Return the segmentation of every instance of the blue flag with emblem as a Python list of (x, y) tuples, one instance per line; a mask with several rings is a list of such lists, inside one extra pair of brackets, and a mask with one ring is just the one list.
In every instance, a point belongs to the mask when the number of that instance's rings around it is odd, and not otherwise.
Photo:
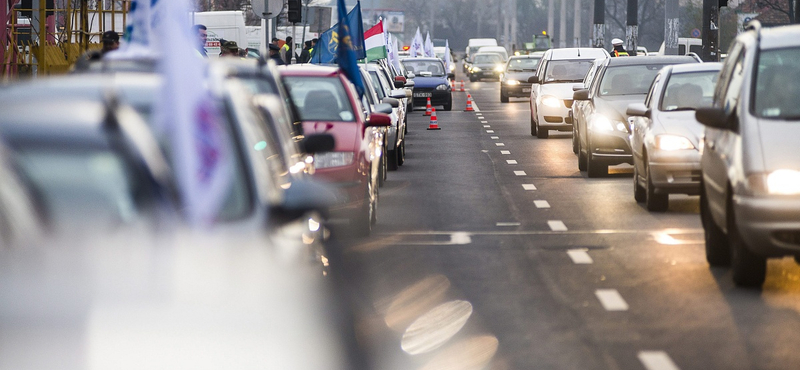
[[(349, 21), (344, 0), (337, 0), (339, 17), (338, 32), (337, 63), (346, 76), (355, 86), (360, 96), (363, 96), (364, 91), (364, 87), (357, 61), (366, 57), (363, 34), (363, 26), (361, 21), (360, 2), (358, 2), (354, 10), (358, 9), (357, 16), (358, 20), (355, 26)], [(359, 49), (363, 55), (363, 57), (358, 56)]]
[(360, 2), (349, 12), (345, 16), (343, 22), (341, 14), (346, 12), (346, 7), (341, 0), (338, 6), (340, 14), (338, 23), (320, 35), (312, 53), (310, 63), (319, 64), (331, 64), (336, 63), (340, 37), (339, 24), (345, 24), (348, 26), (352, 49), (355, 53), (357, 59), (366, 59), (366, 52), (364, 44), (362, 16)]

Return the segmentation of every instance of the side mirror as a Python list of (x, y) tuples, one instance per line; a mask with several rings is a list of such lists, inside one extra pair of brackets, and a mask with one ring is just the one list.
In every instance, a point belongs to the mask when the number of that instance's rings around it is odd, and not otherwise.
[[(388, 104), (393, 108), (398, 108), (400, 105), (400, 101), (395, 98), (391, 97), (387, 97), (382, 100), (382, 103), (387, 104)], [(405, 91), (404, 90), (402, 96), (404, 99), (405, 95)]]
[(589, 100), (589, 90), (587, 89), (580, 89), (582, 90), (574, 91), (573, 96), (573, 100)]
[(375, 105), (374, 111), (380, 113), (387, 114), (391, 114), (393, 110), (393, 108), (391, 104), (384, 101), (383, 103), (378, 103), (380, 104)]
[(391, 98), (397, 99), (401, 99), (406, 97), (406, 90), (404, 89), (395, 89), (397, 90), (392, 90), (388, 96)]
[(626, 115), (631, 116), (635, 116), (651, 118), (651, 111), (642, 103), (633, 103), (628, 105), (626, 112)]
[(292, 221), (305, 216), (308, 212), (317, 211), (325, 214), (329, 208), (335, 205), (339, 202), (339, 195), (330, 187), (311, 180), (301, 179), (296, 179), (290, 183), (288, 188), (284, 189), (282, 203), (270, 206), (270, 215), (276, 219), (286, 222)]
[[(366, 126), (371, 127), (386, 127), (391, 126), (391, 120), (390, 116), (386, 113), (371, 113), (367, 120)], [(390, 107), (392, 106), (386, 105)]]
[(403, 76), (395, 76), (394, 79), (394, 87), (398, 88), (402, 88), (406, 85), (407, 81), (407, 78)]
[(714, 128), (725, 129), (729, 129), (731, 128), (728, 122), (728, 117), (724, 110), (725, 109), (714, 107), (703, 107), (701, 108), (697, 108), (695, 112), (695, 117), (697, 121), (704, 125)]
[(332, 151), (335, 146), (335, 139), (332, 135), (324, 133), (316, 133), (304, 137), (298, 144), (301, 152), (311, 154)]
[(584, 85), (582, 84), (574, 84), (572, 87), (572, 91), (574, 92), (580, 90), (585, 89)]
[(415, 81), (414, 83), (413, 79), (408, 79), (405, 85), (406, 88), (413, 88), (415, 85)]
[(536, 75), (534, 75), (530, 77), (529, 76), (528, 81), (529, 83), (538, 84), (539, 82), (538, 76)]
[(416, 77), (415, 73), (411, 72), (407, 72), (406, 77), (408, 79), (414, 79)]

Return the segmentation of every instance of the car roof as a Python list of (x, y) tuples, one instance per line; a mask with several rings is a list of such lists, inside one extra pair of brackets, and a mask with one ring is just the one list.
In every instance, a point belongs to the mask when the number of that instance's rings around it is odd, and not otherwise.
[(700, 72), (705, 71), (718, 71), (722, 68), (722, 63), (714, 62), (710, 63), (693, 63), (681, 64), (670, 66), (672, 73)]
[[(433, 61), (437, 61), (441, 62), (441, 59), (437, 58), (429, 58), (431, 57), (426, 58), (422, 58), (418, 57), (419, 58), (407, 58), (402, 60), (405, 61), (426, 61), (428, 62)], [(490, 54), (497, 55), (493, 53), (492, 53)]]
[(599, 57), (608, 57), (609, 55), (606, 50), (599, 48), (559, 48), (557, 49), (549, 49), (549, 54), (545, 54), (548, 60), (563, 60), (576, 59), (580, 60), (584, 59), (595, 59)]
[(642, 65), (663, 64), (692, 63), (697, 63), (698, 61), (694, 58), (690, 56), (649, 56), (645, 57), (624, 57), (610, 58), (608, 61), (608, 66)]
[(278, 69), (280, 74), (288, 76), (335, 76), (339, 74), (339, 70), (338, 67), (330, 66), (323, 66), (311, 64), (292, 64), (294, 65), (282, 66)]
[(21, 100), (6, 100), (2, 106), (3, 115), (0, 119), (0, 133), (11, 142), (22, 140), (27, 142), (34, 141), (62, 142), (105, 147), (108, 142), (102, 129), (106, 121), (106, 106), (100, 102), (88, 99), (67, 99), (45, 101)]
[(537, 59), (541, 59), (542, 55), (515, 55), (509, 57), (509, 60), (514, 59), (532, 59), (536, 58)]
[(761, 41), (759, 47), (763, 49), (770, 49), (796, 46), (800, 46), (800, 25), (789, 25), (791, 26), (771, 27), (765, 27), (760, 30), (760, 35)]

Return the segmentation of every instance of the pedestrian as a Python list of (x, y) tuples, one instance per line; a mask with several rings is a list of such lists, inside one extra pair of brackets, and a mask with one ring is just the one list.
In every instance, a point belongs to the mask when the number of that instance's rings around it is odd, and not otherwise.
[(624, 41), (618, 38), (613, 38), (612, 43), (613, 47), (610, 54), (613, 57), (625, 56), (629, 56), (628, 52), (624, 49), (623, 45)]
[(101, 52), (103, 56), (104, 55), (109, 52), (118, 49), (120, 45), (120, 38), (118, 33), (114, 31), (107, 31), (103, 33), (102, 38), (103, 47)]
[(286, 39), (284, 46), (281, 48), (280, 53), (286, 64), (291, 64), (291, 60), (294, 53), (293, 37), (289, 36)]
[(284, 65), (286, 64), (280, 55), (280, 50), (281, 48), (276, 44), (269, 44), (269, 58), (273, 60), (277, 65)]
[(305, 45), (301, 52), (301, 53), (298, 59), (297, 58), (298, 63), (307, 63), (310, 61), (310, 57), (312, 48), (312, 41), (308, 40), (303, 44)]
[(220, 42), (220, 47), (221, 51), (219, 56), (221, 57), (230, 56), (235, 57), (239, 57), (239, 48), (236, 42), (231, 40), (226, 40), (222, 39)]
[(201, 56), (208, 58), (207, 52), (205, 48), (207, 41), (208, 36), (207, 35), (207, 27), (202, 24), (195, 24), (194, 27), (198, 40), (196, 47)]
[(72, 67), (72, 71), (83, 71), (88, 70), (90, 66), (93, 62), (101, 60), (105, 54), (118, 49), (120, 45), (119, 38), (119, 34), (114, 31), (106, 31), (101, 35), (102, 49), (90, 49), (78, 57), (75, 63)]

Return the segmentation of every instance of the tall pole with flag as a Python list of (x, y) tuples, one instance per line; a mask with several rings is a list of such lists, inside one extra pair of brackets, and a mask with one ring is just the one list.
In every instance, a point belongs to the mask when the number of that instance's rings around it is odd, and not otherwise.
[(433, 47), (433, 44), (430, 36), (430, 32), (426, 33), (426, 38), (424, 42), (423, 53), (425, 57), (434, 57), (435, 55)]
[(444, 55), (444, 62), (445, 66), (446, 74), (450, 75), (450, 71), (452, 71), (455, 69), (451, 67), (453, 64), (451, 58), (449, 44), (449, 40), (446, 40), (445, 50)]
[(421, 35), (420, 31), (418, 27), (409, 49), (411, 57), (419, 57), (424, 55), (423, 48), (423, 44), (424, 42)]

